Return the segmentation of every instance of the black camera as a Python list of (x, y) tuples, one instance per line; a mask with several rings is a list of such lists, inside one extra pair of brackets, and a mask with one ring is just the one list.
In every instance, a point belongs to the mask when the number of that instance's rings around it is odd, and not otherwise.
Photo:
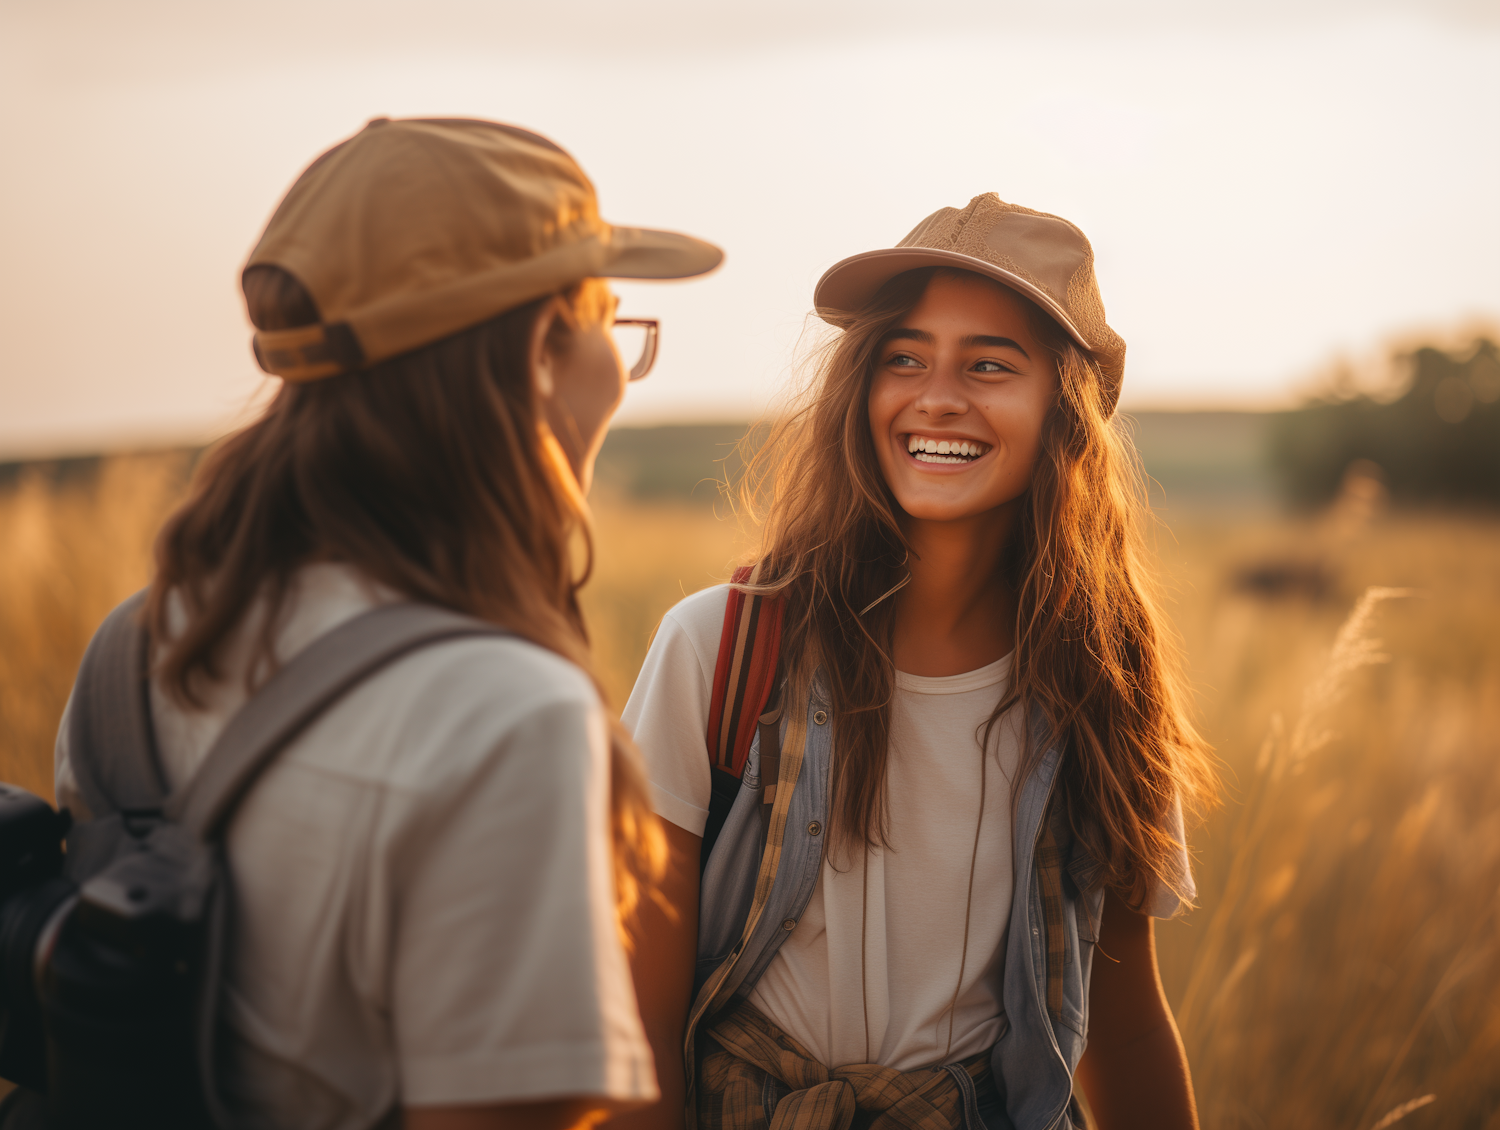
[(47, 1090), (47, 1057), (37, 989), (37, 976), (44, 934), (50, 939), (77, 894), (75, 885), (63, 877), (63, 839), (71, 822), (66, 811), (59, 813), (39, 797), (23, 789), (0, 782), (0, 1077), (41, 1093)]
[(81, 887), (66, 876), (63, 843), (71, 818), (24, 789), (0, 783), (0, 1076), (45, 1098), (47, 1124), (60, 1130), (107, 1125), (114, 1127), (210, 1126), (200, 1079), (212, 1041), (202, 1022), (204, 940), (215, 916), (205, 911), (212, 892), (212, 860), (179, 828), (153, 813), (118, 815), (80, 825), (73, 836), (82, 859), (101, 850), (108, 863), (98, 870), (85, 865)]

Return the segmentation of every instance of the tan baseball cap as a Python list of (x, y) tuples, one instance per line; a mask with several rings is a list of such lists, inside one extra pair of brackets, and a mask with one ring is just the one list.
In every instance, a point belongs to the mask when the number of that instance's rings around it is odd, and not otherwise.
[(314, 160), (286, 193), (245, 267), (272, 265), (288, 271), (310, 292), (322, 320), (317, 325), (254, 334), (253, 349), (263, 370), (299, 383), (356, 371), (465, 329), (587, 278), (676, 279), (713, 271), (724, 256), (715, 245), (675, 232), (615, 226), (600, 219), (593, 185), (570, 155), (546, 138), (516, 127), (483, 120), (378, 120)]
[(935, 265), (962, 269), (987, 276), (1026, 295), (1041, 306), (1081, 346), (1096, 358), (1104, 376), (1105, 411), (1112, 411), (1118, 399), (1124, 369), (1125, 343), (1108, 325), (1095, 274), (1092, 248), (1084, 234), (1074, 225), (1060, 217), (1004, 202), (993, 192), (974, 197), (964, 209), (945, 207), (926, 218), (893, 248), (874, 250), (842, 260), (825, 273), (815, 288), (814, 306), (824, 319), (837, 324), (868, 302), (885, 282), (904, 271)]

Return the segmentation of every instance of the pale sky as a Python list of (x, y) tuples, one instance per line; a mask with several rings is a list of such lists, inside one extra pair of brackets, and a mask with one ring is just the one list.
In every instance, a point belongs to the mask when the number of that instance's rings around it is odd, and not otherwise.
[(840, 257), (893, 243), (929, 212), (985, 191), (1074, 220), (1092, 239), (1110, 322), (1129, 343), (1124, 400), (1135, 407), (1282, 404), (1335, 357), (1370, 353), (1392, 334), (1500, 316), (1500, 1), (1361, 2), (1284, 0), (1234, 7), (1182, 0), (1013, 4), (1002, 0), (764, 0), (750, 5), (668, 0), (520, 4), (472, 0), (204, 3), (200, 0), (0, 0), (0, 458), (212, 437), (232, 425), (269, 386), (253, 363), (237, 282), (241, 264), (281, 194), (311, 157), (376, 116), (488, 116), (546, 133), (573, 153), (595, 181), (607, 219), (690, 231), (726, 248), (725, 267), (700, 283), (621, 286), (625, 311), (663, 318), (662, 357), (650, 379), (629, 391), (621, 422), (750, 418), (782, 387), (819, 275)]

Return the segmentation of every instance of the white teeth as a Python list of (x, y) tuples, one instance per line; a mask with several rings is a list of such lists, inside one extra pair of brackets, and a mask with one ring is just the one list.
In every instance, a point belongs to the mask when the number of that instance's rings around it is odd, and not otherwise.
[(950, 463), (963, 462), (982, 455), (989, 449), (986, 445), (964, 441), (937, 440), (912, 434), (908, 438), (908, 451), (917, 457), (919, 461)]

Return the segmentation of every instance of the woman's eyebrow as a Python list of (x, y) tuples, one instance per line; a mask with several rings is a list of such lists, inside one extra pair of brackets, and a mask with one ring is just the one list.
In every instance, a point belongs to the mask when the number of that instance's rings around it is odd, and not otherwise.
[(892, 330), (885, 337), (884, 341), (905, 340), (910, 340), (929, 345), (934, 344), (936, 339), (932, 333), (918, 329), (902, 327)]
[[(977, 346), (1014, 349), (1029, 360), (1029, 353), (1015, 340), (1007, 337), (983, 335), (967, 335), (960, 343), (963, 348), (972, 348)], [(932, 333), (916, 328), (902, 327), (890, 331), (883, 341), (908, 340), (928, 345), (935, 345), (936, 339)]]
[(1029, 353), (1015, 340), (1005, 337), (981, 335), (971, 335), (964, 338), (961, 344), (966, 348), (977, 346), (983, 346), (993, 348), (1008, 348), (1016, 350), (1029, 360)]

